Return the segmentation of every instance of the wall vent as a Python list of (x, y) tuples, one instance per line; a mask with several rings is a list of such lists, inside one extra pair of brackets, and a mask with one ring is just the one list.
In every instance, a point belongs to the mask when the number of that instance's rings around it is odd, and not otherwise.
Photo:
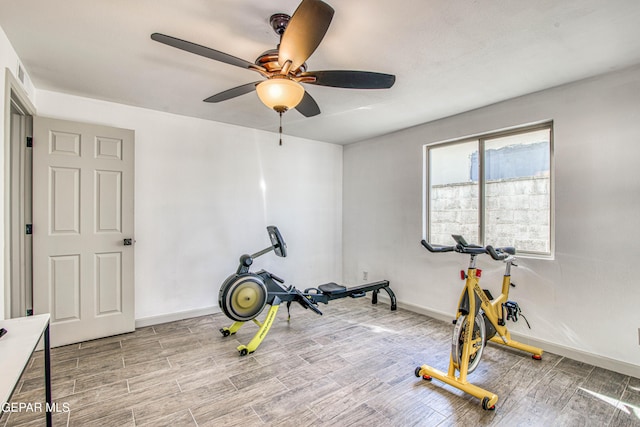
[(21, 64), (18, 64), (18, 70), (17, 75), (18, 79), (22, 82), (23, 85), (25, 83), (24, 78), (25, 80), (25, 75), (24, 70)]

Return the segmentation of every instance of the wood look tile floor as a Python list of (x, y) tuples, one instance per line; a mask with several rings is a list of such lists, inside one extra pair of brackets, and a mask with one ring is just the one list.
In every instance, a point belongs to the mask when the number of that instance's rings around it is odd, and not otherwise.
[[(248, 343), (258, 327), (248, 322), (235, 336), (223, 338), (217, 330), (232, 323), (222, 313), (138, 329), (133, 333), (52, 349), (52, 393), (59, 410), (52, 419), (57, 426), (377, 426), (640, 426), (640, 380), (545, 352), (542, 362), (533, 360), (530, 355), (489, 344), (478, 367), (468, 380), (499, 395), (496, 411), (483, 411), (478, 400), (436, 380), (429, 382), (415, 377), (414, 368), (425, 363), (447, 371), (452, 324), (400, 309), (392, 313), (384, 301), (374, 307), (368, 298), (344, 299), (322, 305), (323, 317), (294, 305), (290, 322), (286, 322), (286, 307), (282, 307), (268, 336), (255, 353), (240, 358), (235, 346)], [(33, 356), (13, 395), (12, 402), (42, 402), (44, 398), (42, 351)], [(44, 413), (23, 411), (3, 414), (0, 426), (44, 426)]]

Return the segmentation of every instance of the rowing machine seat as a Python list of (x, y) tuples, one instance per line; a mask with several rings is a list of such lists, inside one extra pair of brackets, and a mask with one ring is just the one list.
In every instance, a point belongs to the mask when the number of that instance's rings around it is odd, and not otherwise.
[(328, 283), (324, 284), (318, 286), (318, 289), (324, 293), (328, 295), (333, 295), (342, 293), (346, 292), (347, 288), (345, 286), (339, 285), (333, 282)]

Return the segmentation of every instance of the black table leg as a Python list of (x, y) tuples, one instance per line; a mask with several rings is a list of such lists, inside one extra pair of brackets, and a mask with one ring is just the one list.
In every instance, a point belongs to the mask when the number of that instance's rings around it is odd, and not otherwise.
[(52, 427), (52, 406), (51, 383), (50, 358), (50, 345), (49, 326), (48, 324), (44, 332), (44, 347), (45, 357), (44, 361), (45, 377), (46, 408), (46, 423), (47, 427)]

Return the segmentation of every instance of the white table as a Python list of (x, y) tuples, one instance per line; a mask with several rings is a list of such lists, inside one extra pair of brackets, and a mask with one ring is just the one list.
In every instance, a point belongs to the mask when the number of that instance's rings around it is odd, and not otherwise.
[[(32, 316), (12, 319), (0, 320), (0, 328), (4, 328), (8, 331), (0, 340), (0, 365), (1, 369), (0, 380), (0, 405), (9, 402), (17, 384), (41, 338), (44, 336), (44, 349), (45, 353), (44, 364), (46, 404), (45, 408), (47, 427), (52, 426), (52, 415), (51, 410), (52, 406), (51, 389), (50, 360), (49, 326), (50, 318), (49, 313)], [(0, 416), (3, 414), (0, 408)]]

